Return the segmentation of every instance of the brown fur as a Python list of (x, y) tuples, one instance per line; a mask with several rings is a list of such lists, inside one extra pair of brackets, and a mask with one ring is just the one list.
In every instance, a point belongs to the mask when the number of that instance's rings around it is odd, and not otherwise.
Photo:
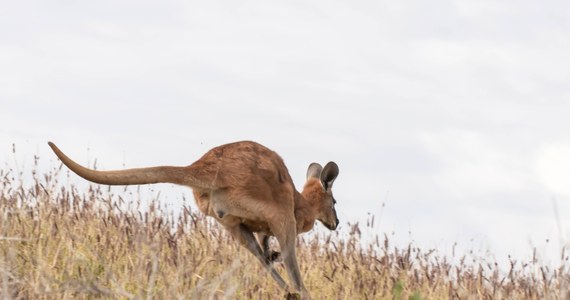
[(267, 241), (263, 241), (263, 250), (253, 236), (254, 232), (264, 236), (275, 236), (280, 244), (287, 272), (297, 292), (302, 292), (304, 297), (309, 297), (301, 278), (295, 255), (295, 240), (297, 234), (311, 230), (317, 219), (330, 229), (335, 229), (338, 224), (330, 187), (338, 174), (338, 168), (335, 163), (330, 163), (323, 169), (317, 164), (312, 164), (309, 169), (307, 181), (301, 194), (296, 191), (290, 175), (283, 161), (277, 153), (255, 142), (244, 141), (224, 145), (211, 149), (198, 160), (187, 167), (175, 167), (167, 166), (110, 171), (98, 171), (86, 168), (76, 163), (50, 142), (49, 145), (66, 166), (85, 179), (98, 183), (114, 185), (147, 184), (163, 182), (185, 185), (192, 188), (197, 205), (204, 214), (213, 217), (231, 233), (235, 239), (255, 255), (282, 288), (288, 289), (287, 284), (273, 267), (267, 257)]

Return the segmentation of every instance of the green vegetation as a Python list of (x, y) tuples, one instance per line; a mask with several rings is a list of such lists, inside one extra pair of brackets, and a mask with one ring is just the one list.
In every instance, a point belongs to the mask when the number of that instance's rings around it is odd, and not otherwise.
[[(212, 220), (185, 206), (177, 218), (170, 214), (155, 199), (143, 210), (140, 203), (126, 200), (119, 195), (109, 195), (103, 186), (93, 185), (85, 191), (59, 182), (58, 169), (46, 174), (33, 174), (24, 186), (19, 179), (22, 175), (10, 170), (0, 170), (0, 297), (7, 299), (151, 299), (280, 299), (285, 294), (247, 251), (241, 248)], [(375, 237), (365, 246), (361, 246), (361, 229), (353, 224), (347, 237), (316, 234), (299, 238), (297, 253), (304, 281), (313, 299), (567, 299), (570, 276), (566, 264), (552, 270), (534, 260), (524, 263), (512, 262), (510, 270), (503, 274), (495, 263), (462, 260), (453, 264), (433, 250), (425, 251), (412, 246), (402, 249), (391, 246), (387, 237)], [(278, 269), (285, 275), (284, 269), (278, 264)]]

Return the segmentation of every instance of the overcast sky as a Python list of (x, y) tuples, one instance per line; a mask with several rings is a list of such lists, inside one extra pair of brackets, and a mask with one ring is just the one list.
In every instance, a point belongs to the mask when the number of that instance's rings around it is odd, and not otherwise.
[[(412, 240), (422, 247), (448, 249), (456, 242), (468, 249), (488, 250), (502, 260), (508, 253), (523, 259), (531, 256), (534, 245), (548, 257), (557, 257), (557, 249), (568, 241), (570, 223), (570, 1), (394, 1), (4, 1), (0, 15), (0, 155), (9, 163), (13, 163), (12, 142), (18, 147), (16, 162), (31, 165), (33, 154), (39, 154), (49, 167), (58, 162), (45, 143), (52, 140), (72, 157), (85, 164), (97, 159), (99, 168), (139, 167), (164, 164), (188, 165), (213, 146), (244, 139), (255, 140), (277, 151), (285, 160), (298, 188), (302, 188), (307, 165), (311, 162), (337, 161), (341, 173), (334, 187), (341, 222), (367, 219), (367, 212), (377, 215), (377, 232), (404, 244)], [(189, 191), (163, 184), (164, 201), (179, 201), (181, 193)]]

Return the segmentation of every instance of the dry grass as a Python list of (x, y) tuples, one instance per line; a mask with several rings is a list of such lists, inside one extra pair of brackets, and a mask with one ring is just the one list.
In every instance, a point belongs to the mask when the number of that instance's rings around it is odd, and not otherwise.
[[(154, 199), (143, 209), (138, 201), (127, 201), (119, 196), (108, 195), (105, 187), (94, 185), (85, 191), (59, 182), (58, 169), (46, 174), (34, 174), (25, 186), (19, 178), (25, 177), (12, 170), (0, 170), (0, 294), (3, 299), (83, 299), (87, 298), (124, 299), (281, 299), (284, 294), (249, 253), (237, 246), (227, 234), (211, 220), (185, 206), (179, 216), (170, 215)], [(412, 246), (402, 249), (391, 246), (387, 237), (376, 237), (366, 246), (361, 246), (361, 227), (350, 224), (351, 233), (345, 237), (315, 234), (299, 240), (298, 253), (303, 279), (314, 299), (568, 299), (569, 273), (565, 263), (552, 271), (535, 259), (524, 263), (512, 261), (510, 270), (501, 273), (497, 264), (461, 258), (454, 264), (434, 250), (424, 251)]]

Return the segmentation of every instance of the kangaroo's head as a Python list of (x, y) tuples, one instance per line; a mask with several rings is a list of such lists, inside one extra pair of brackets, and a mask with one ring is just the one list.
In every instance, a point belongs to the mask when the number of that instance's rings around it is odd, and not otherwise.
[(318, 163), (311, 163), (307, 172), (307, 181), (303, 190), (303, 195), (313, 206), (316, 210), (316, 219), (320, 221), (324, 226), (331, 230), (335, 230), (339, 223), (335, 208), (336, 201), (333, 196), (332, 189), (333, 184), (339, 172), (337, 164), (333, 162), (328, 162), (324, 168)]

